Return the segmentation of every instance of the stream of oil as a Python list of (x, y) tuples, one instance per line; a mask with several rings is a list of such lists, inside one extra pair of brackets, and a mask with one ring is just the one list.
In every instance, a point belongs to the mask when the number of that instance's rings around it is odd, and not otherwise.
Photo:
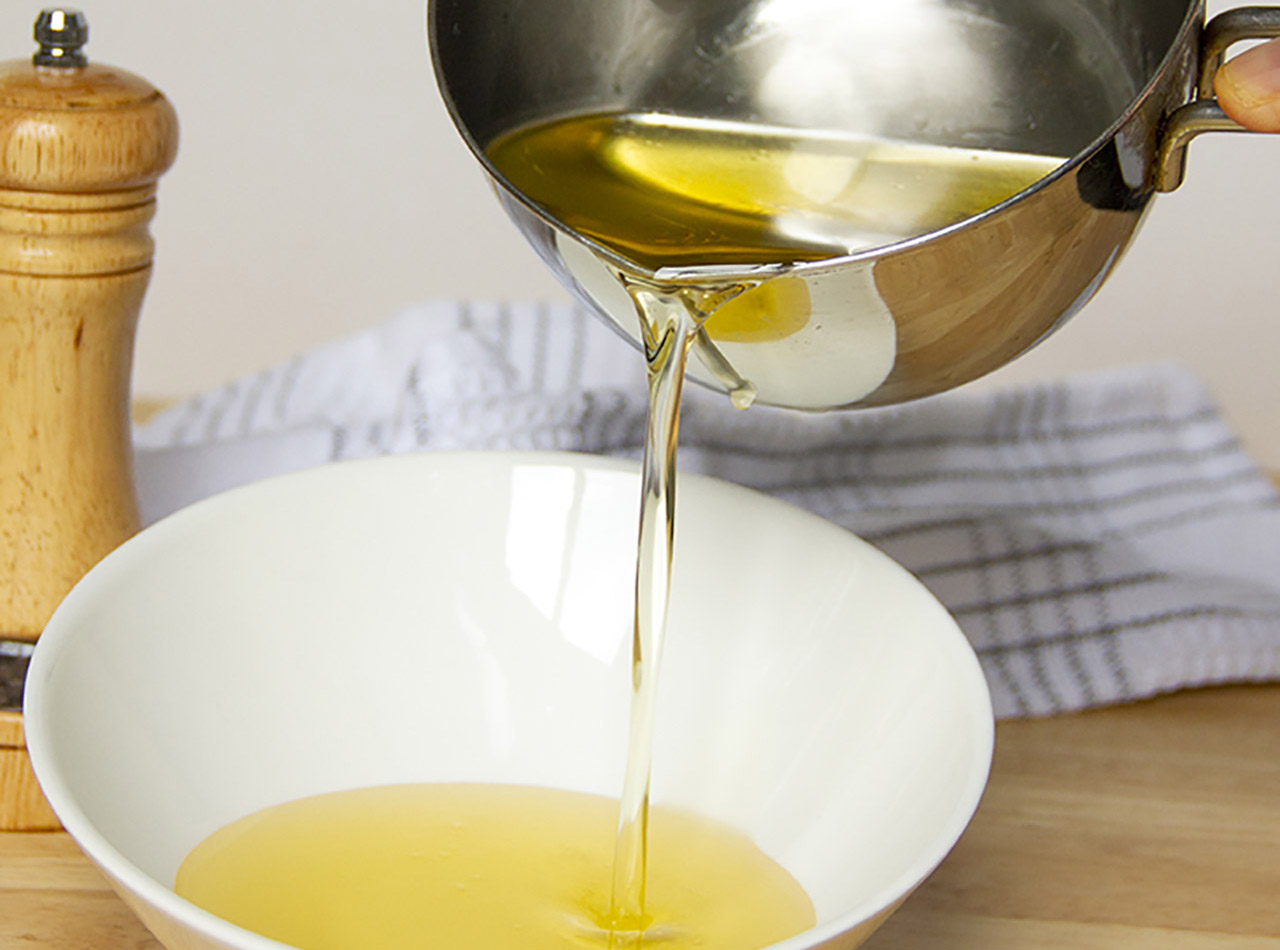
[[(626, 773), (620, 803), (609, 923), (619, 931), (642, 930), (649, 918), (646, 906), (646, 833), (658, 673), (665, 636), (673, 548), (676, 465), (681, 387), (692, 346), (729, 390), (734, 406), (747, 409), (755, 398), (754, 387), (723, 360), (709, 338), (764, 342), (787, 335), (810, 318), (810, 295), (803, 279), (792, 272), (734, 280), (715, 275), (732, 268), (771, 267), (827, 259), (944, 227), (993, 206), (1034, 183), (1062, 162), (1052, 157), (902, 143), (654, 114), (597, 114), (534, 125), (499, 138), (486, 151), (494, 166), (515, 188), (572, 229), (637, 268), (613, 267), (636, 306), (648, 370), (649, 409), (644, 448), (632, 660), (632, 700)], [(641, 267), (664, 276), (642, 276)]]
[(642, 318), (643, 342), (647, 366), (648, 412), (642, 465), (641, 498), (635, 581), (635, 609), (632, 643), (632, 695), (625, 775), (620, 800), (608, 925), (612, 931), (641, 932), (652, 922), (646, 906), (646, 883), (649, 798), (658, 677), (667, 624), (674, 535), (675, 478), (681, 393), (689, 350), (699, 328), (714, 303), (701, 292), (634, 280), (624, 280)]

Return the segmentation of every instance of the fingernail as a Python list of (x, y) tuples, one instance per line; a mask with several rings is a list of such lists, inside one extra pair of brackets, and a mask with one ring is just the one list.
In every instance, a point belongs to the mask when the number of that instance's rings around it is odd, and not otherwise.
[(1235, 96), (1244, 104), (1254, 106), (1280, 98), (1280, 42), (1271, 41), (1251, 49), (1228, 61), (1219, 72), (1218, 81), (1229, 85)]

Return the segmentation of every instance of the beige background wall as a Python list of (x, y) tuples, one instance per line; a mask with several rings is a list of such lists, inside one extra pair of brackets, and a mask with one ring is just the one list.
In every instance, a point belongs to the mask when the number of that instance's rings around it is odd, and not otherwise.
[[(217, 0), (84, 0), (92, 31), (90, 56), (144, 74), (170, 95), (182, 120), (183, 140), (177, 165), (162, 183), (156, 231), (160, 253), (138, 340), (135, 390), (143, 395), (180, 395), (262, 368), (303, 348), (379, 322), (405, 303), (430, 297), (525, 298), (562, 296), (502, 216), (439, 104), (424, 46), (425, 0)], [(1187, 185), (1159, 202), (1119, 272), (1084, 313), (1041, 348), (980, 386), (1147, 360), (1176, 359), (1192, 366), (1205, 378), (1258, 456), (1280, 468), (1280, 381), (1275, 370), (1280, 337), (1280, 139), (1215, 135), (1193, 146)], [(0, 58), (27, 56), (37, 7), (8, 0), (0, 8)]]

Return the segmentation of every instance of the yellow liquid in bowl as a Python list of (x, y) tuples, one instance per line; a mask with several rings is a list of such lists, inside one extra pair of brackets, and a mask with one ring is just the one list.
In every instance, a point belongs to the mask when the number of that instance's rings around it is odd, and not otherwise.
[(814, 908), (799, 884), (742, 833), (687, 812), (654, 807), (649, 820), (646, 914), (650, 919), (643, 931), (609, 931), (610, 879), (618, 808), (616, 799), (543, 788), (470, 784), (426, 784), (373, 787), (312, 797), (268, 808), (220, 829), (194, 849), (179, 869), (175, 889), (180, 895), (227, 921), (303, 950), (561, 950), (568, 948), (662, 948), (672, 950), (753, 950), (793, 936), (815, 924)]

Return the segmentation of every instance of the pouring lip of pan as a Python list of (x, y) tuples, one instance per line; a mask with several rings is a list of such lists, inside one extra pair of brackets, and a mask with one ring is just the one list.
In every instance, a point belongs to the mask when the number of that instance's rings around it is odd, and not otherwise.
[[(955, 223), (901, 240), (851, 253), (812, 261), (749, 267), (696, 267), (652, 270), (638, 265), (588, 237), (577, 233), (550, 211), (521, 192), (490, 161), (483, 146), (473, 136), (462, 119), (441, 66), (437, 20), (441, 0), (428, 0), (427, 21), (428, 46), (436, 83), (452, 122), (489, 177), (509, 196), (550, 227), (582, 243), (609, 264), (633, 276), (658, 282), (683, 277), (709, 277), (719, 280), (759, 278), (782, 272), (802, 274), (866, 262), (923, 245), (933, 240), (973, 227), (999, 214), (1012, 205), (1050, 187), (1073, 172), (1103, 149), (1143, 106), (1168, 73), (1176, 56), (1181, 54), (1203, 22), (1203, 0), (1191, 0), (1182, 23), (1150, 78), (1116, 119), (1088, 145), (1038, 181), (985, 210)], [(552, 121), (586, 113), (575, 113), (543, 115), (538, 121)]]

